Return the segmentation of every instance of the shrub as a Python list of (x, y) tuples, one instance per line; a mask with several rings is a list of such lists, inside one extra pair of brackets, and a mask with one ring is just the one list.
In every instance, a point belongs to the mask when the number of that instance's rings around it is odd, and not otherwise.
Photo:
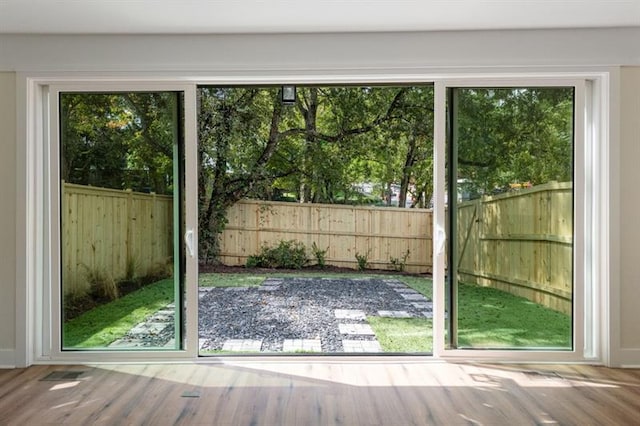
[(246, 263), (246, 267), (284, 268), (289, 269), (300, 269), (306, 265), (309, 261), (306, 254), (306, 250), (303, 243), (293, 240), (288, 241), (281, 241), (276, 247), (270, 247), (263, 245), (259, 254), (255, 255), (249, 256)]
[(132, 281), (134, 280), (136, 276), (136, 272), (138, 268), (138, 263), (134, 257), (130, 256), (131, 257), (128, 257), (126, 261), (125, 280), (128, 281)]
[(410, 251), (408, 248), (404, 255), (400, 258), (390, 257), (390, 262), (393, 270), (400, 272), (404, 271), (408, 259), (410, 255)]
[(370, 252), (368, 249), (367, 253), (363, 254), (356, 252), (355, 256), (358, 264), (358, 270), (363, 271), (368, 268), (368, 259)]
[(100, 298), (108, 300), (116, 300), (119, 296), (118, 288), (116, 283), (112, 276), (103, 268), (98, 267), (90, 268), (85, 266), (86, 271), (85, 276), (89, 286), (89, 293), (95, 298)]
[(160, 261), (155, 262), (153, 265), (148, 268), (146, 276), (143, 279), (144, 282), (154, 282), (159, 281), (163, 279), (168, 278), (173, 276), (173, 257), (168, 257)]
[(313, 241), (311, 249), (314, 255), (315, 256), (317, 265), (321, 268), (324, 268), (326, 265), (326, 255), (329, 247), (323, 250), (319, 248), (315, 241), (314, 243)]

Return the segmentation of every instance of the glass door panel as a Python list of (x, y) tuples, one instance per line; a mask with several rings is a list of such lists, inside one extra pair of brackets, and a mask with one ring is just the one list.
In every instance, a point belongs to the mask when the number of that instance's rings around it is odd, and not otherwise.
[(573, 273), (573, 217), (574, 87), (520, 87), (516, 88), (455, 88), (448, 91), (449, 138), (448, 143), (448, 215), (451, 235), (448, 262), (448, 305), (451, 318), (449, 334), (453, 348), (572, 349)]
[(432, 351), (432, 269), (433, 121), (433, 85), (366, 86), (198, 87), (199, 223), (199, 336), (201, 356), (248, 352), (293, 353), (333, 353), (356, 352), (391, 353), (428, 353)]
[(59, 94), (60, 128), (61, 284), (62, 350), (109, 349), (118, 350), (179, 349), (181, 345), (182, 253), (180, 239), (182, 224), (181, 203), (183, 163), (183, 94), (176, 92), (84, 93), (68, 92)]

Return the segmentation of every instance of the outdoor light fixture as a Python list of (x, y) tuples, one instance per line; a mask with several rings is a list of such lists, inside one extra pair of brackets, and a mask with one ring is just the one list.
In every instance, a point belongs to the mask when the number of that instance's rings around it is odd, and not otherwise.
[(294, 86), (282, 86), (281, 94), (281, 98), (282, 104), (287, 105), (291, 105), (295, 104), (296, 100), (296, 87)]

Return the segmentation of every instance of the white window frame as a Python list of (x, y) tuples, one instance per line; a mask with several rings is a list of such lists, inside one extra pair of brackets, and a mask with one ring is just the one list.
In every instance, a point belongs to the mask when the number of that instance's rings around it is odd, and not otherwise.
[[(41, 111), (40, 125), (41, 133), (33, 146), (36, 159), (36, 171), (37, 179), (33, 183), (39, 196), (35, 199), (37, 215), (34, 225), (38, 230), (33, 237), (31, 248), (36, 251), (37, 269), (43, 273), (34, 278), (35, 309), (31, 311), (38, 314), (33, 325), (31, 352), (29, 356), (33, 363), (62, 362), (151, 361), (182, 359), (192, 359), (197, 356), (197, 309), (186, 309), (186, 318), (182, 318), (186, 335), (182, 336), (187, 346), (179, 350), (134, 350), (130, 349), (116, 350), (63, 350), (61, 346), (61, 334), (60, 309), (61, 305), (60, 282), (60, 230), (59, 225), (60, 203), (59, 158), (59, 93), (64, 92), (100, 92), (104, 93), (131, 92), (154, 92), (169, 91), (184, 93), (184, 131), (185, 181), (197, 179), (196, 104), (195, 85), (170, 82), (74, 82), (41, 82), (37, 91), (39, 107), (35, 111)], [(193, 281), (197, 275), (197, 256), (190, 256), (185, 252), (186, 260), (185, 302), (187, 306), (197, 306), (197, 284)], [(185, 202), (184, 216), (186, 230), (195, 232), (197, 228), (197, 186), (186, 185), (184, 196)]]
[(450, 349), (445, 348), (445, 256), (442, 241), (434, 238), (434, 326), (433, 335), (434, 356), (438, 358), (459, 359), (476, 359), (504, 361), (506, 355), (510, 361), (528, 361), (534, 359), (541, 362), (592, 362), (601, 359), (596, 333), (599, 328), (599, 313), (593, 309), (597, 298), (593, 271), (585, 269), (598, 267), (593, 260), (591, 248), (598, 244), (598, 235), (590, 232), (594, 227), (593, 207), (595, 203), (593, 175), (587, 175), (585, 166), (594, 162), (595, 143), (600, 139), (595, 133), (596, 127), (593, 118), (593, 84), (585, 78), (565, 77), (551, 77), (529, 78), (481, 78), (443, 79), (436, 82), (435, 95), (436, 120), (434, 133), (435, 147), (434, 176), (434, 196), (436, 200), (434, 210), (434, 229), (439, 230), (446, 229), (444, 200), (446, 191), (445, 172), (446, 132), (446, 93), (449, 88), (550, 87), (575, 87), (573, 195), (574, 199), (573, 290), (573, 322), (572, 350), (532, 350)]
[[(489, 73), (484, 71), (418, 72), (410, 70), (341, 73), (337, 70), (323, 73), (270, 71), (261, 76), (240, 73), (236, 76), (187, 76), (183, 74), (157, 75), (97, 75), (52, 73), (46, 76), (25, 74), (18, 75), (18, 132), (25, 144), (18, 148), (19, 165), (24, 165), (24, 176), (19, 177), (18, 205), (17, 280), (25, 286), (17, 286), (16, 357), (18, 367), (41, 363), (207, 360), (198, 356), (197, 310), (188, 309), (185, 321), (187, 347), (180, 351), (61, 351), (52, 345), (51, 301), (52, 262), (59, 260), (51, 255), (54, 243), (50, 231), (60, 212), (52, 209), (50, 196), (55, 193), (47, 176), (51, 173), (48, 131), (53, 120), (49, 115), (49, 91), (182, 91), (185, 97), (185, 136), (186, 226), (197, 233), (197, 185), (187, 182), (197, 182), (197, 152), (196, 91), (198, 85), (335, 84), (357, 84), (396, 83), (435, 84), (434, 151), (434, 182), (436, 206), (434, 212), (433, 249), (434, 341), (433, 359), (541, 362), (608, 362), (609, 274), (608, 226), (609, 206), (601, 201), (609, 198), (608, 142), (609, 72), (605, 70), (591, 72), (573, 71), (540, 71), (515, 70)], [(577, 214), (575, 228), (576, 283), (587, 281), (598, 284), (574, 297), (587, 300), (575, 315), (575, 351), (448, 350), (444, 349), (444, 252), (439, 250), (444, 244), (444, 161), (446, 125), (445, 103), (447, 87), (477, 87), (482, 85), (505, 86), (576, 86), (581, 99), (576, 96), (576, 105), (588, 105), (576, 120), (575, 202)], [(186, 304), (197, 307), (197, 259), (187, 257)], [(591, 235), (587, 247), (582, 237), (587, 234)]]

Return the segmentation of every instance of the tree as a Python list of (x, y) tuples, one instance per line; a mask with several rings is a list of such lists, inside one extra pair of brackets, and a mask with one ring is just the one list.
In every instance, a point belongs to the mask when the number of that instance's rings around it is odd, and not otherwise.
[(227, 209), (241, 198), (249, 196), (266, 199), (273, 198), (284, 192), (293, 193), (299, 202), (337, 202), (340, 195), (345, 201), (355, 180), (353, 162), (365, 157), (380, 164), (386, 164), (385, 156), (397, 157), (398, 152), (392, 144), (380, 142), (383, 127), (402, 117), (402, 99), (409, 88), (367, 87), (310, 87), (298, 88), (298, 99), (294, 107), (283, 106), (280, 102), (280, 91), (274, 88), (222, 88), (208, 87), (199, 90), (199, 177), (201, 258), (207, 262), (216, 258), (219, 248), (218, 237), (225, 225)]
[(572, 180), (573, 90), (569, 88), (508, 88), (504, 89), (457, 89), (458, 173), (458, 178), (464, 179), (474, 192), (487, 194), (507, 189), (510, 184), (528, 182), (535, 186), (552, 180), (567, 181)]
[(229, 207), (243, 197), (260, 192), (277, 178), (288, 174), (296, 167), (294, 163), (275, 160), (276, 154), (286, 159), (286, 146), (280, 153), (276, 152), (284, 135), (278, 128), (286, 112), (279, 101), (280, 93), (277, 89), (237, 88), (201, 88), (199, 92), (199, 190), (201, 258), (205, 261), (211, 261), (217, 256), (219, 249), (218, 238), (226, 223), (226, 212)]
[(93, 94), (79, 93), (61, 93), (61, 178), (68, 182), (117, 189), (129, 188), (145, 192), (170, 193), (173, 182), (173, 153), (177, 143), (179, 122), (177, 93), (154, 93)]

